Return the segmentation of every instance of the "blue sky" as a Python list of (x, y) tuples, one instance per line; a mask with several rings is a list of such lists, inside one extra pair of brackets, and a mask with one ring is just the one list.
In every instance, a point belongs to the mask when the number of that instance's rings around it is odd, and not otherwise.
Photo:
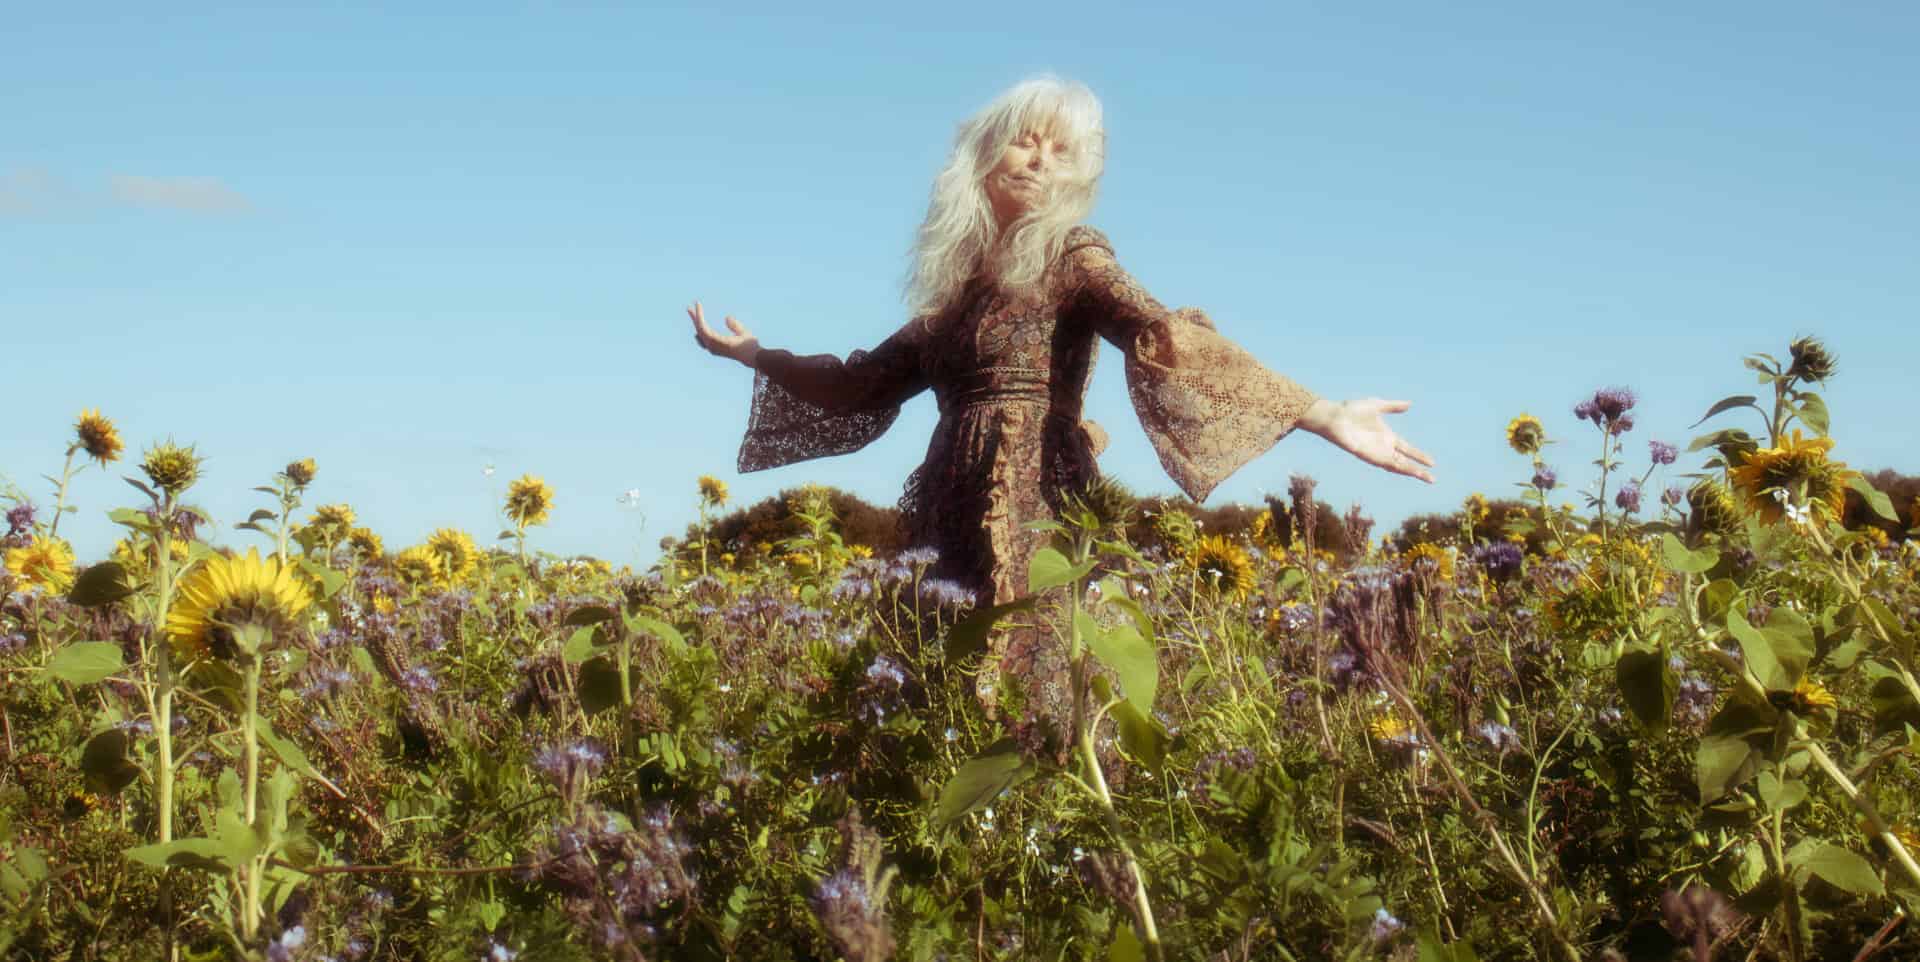
[[(8, 389), (0, 425), (0, 473), (46, 504), (77, 412), (96, 406), (119, 423), (133, 457), (76, 479), (69, 532), (83, 558), (104, 554), (114, 535), (103, 514), (138, 497), (119, 480), (146, 444), (172, 436), (210, 458), (196, 496), (236, 545), (257, 484), (298, 456), (319, 460), (313, 503), (348, 501), (396, 550), (447, 524), (490, 537), (507, 480), (534, 471), (556, 487), (559, 506), (534, 547), (644, 562), (692, 517), (697, 475), (715, 473), (747, 502), (813, 479), (889, 504), (923, 453), (935, 419), (930, 396), (914, 400), (888, 436), (856, 455), (742, 476), (731, 470), (749, 403), (750, 373), (695, 349), (682, 310), (693, 299), (747, 322), (766, 344), (808, 353), (870, 347), (902, 323), (905, 253), (957, 124), (1007, 86), (1042, 70), (1087, 82), (1107, 107), (1109, 167), (1093, 217), (1127, 268), (1166, 304), (1199, 306), (1248, 351), (1325, 395), (1411, 398), (1395, 426), (1438, 459), (1434, 487), (1380, 473), (1306, 434), (1287, 439), (1218, 489), (1214, 501), (1250, 501), (1306, 471), (1338, 507), (1358, 500), (1385, 526), (1481, 491), (1500, 497), (1530, 471), (1501, 441), (1508, 418), (1529, 410), (1569, 442), (1549, 450), (1563, 480), (1587, 481), (1598, 438), (1569, 409), (1598, 386), (1631, 385), (1644, 399), (1628, 457), (1644, 466), (1648, 437), (1679, 442), (1714, 399), (1752, 388), (1739, 357), (1811, 332), (1829, 340), (1843, 370), (1828, 392), (1840, 459), (1919, 474), (1908, 382), (1920, 296), (1919, 8), (1909, 4), (1366, 5), (1261, 4), (1194, 12), (1118, 4), (812, 5), (730, 13), (667, 6), (420, 4), (330, 9), (42, 5), (10, 11), (0, 38), (0, 309)], [(1118, 353), (1106, 348), (1088, 407), (1114, 438), (1102, 466), (1142, 493), (1172, 491), (1126, 403)]]

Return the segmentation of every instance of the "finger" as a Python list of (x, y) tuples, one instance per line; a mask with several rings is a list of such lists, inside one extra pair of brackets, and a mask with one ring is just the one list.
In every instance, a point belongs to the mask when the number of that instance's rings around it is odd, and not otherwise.
[(1435, 462), (1429, 455), (1407, 443), (1401, 441), (1397, 446), (1399, 453), (1411, 459), (1427, 466), (1434, 466)]
[(725, 319), (726, 325), (730, 331), (736, 334), (745, 334), (745, 327), (732, 316), (727, 316)]
[(1380, 410), (1385, 413), (1397, 413), (1407, 411), (1410, 407), (1412, 402), (1405, 400), (1386, 400), (1380, 402)]

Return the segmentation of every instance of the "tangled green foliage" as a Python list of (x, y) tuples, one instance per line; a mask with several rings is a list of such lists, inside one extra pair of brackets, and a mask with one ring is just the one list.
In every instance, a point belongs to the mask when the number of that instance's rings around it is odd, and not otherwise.
[[(386, 558), (318, 543), (306, 551), (266, 526), (314, 598), (293, 635), (263, 646), (251, 724), (241, 667), (164, 662), (154, 631), (172, 583), (212, 552), (168, 492), (153, 492), (153, 512), (116, 512), (136, 550), (78, 573), (61, 595), (8, 575), (0, 615), (0, 955), (19, 958), (204, 959), (1332, 959), (1849, 958), (1871, 943), (1888, 959), (1920, 952), (1905, 918), (1919, 906), (1920, 684), (1915, 684), (1920, 552), (1864, 484), (1852, 488), (1882, 534), (1783, 499), (1785, 518), (1764, 523), (1739, 491), (1737, 527), (1688, 524), (1685, 500), (1640, 512), (1598, 496), (1580, 513), (1524, 481), (1532, 507), (1429, 526), (1423, 539), (1329, 543), (1367, 522), (1354, 510), (1309, 553), (1299, 531), (1247, 530), (1263, 509), (1207, 514), (1100, 490), (1060, 520), (1020, 602), (984, 609), (930, 575), (931, 553), (876, 551), (845, 534), (828, 493), (796, 491), (780, 514), (750, 511), (727, 536), (767, 546), (744, 559), (701, 529), (643, 574), (578, 559), (488, 551), (465, 577), (403, 581)], [(1253, 565), (1255, 588), (1243, 597), (1207, 589), (1179, 545), (1199, 534), (1228, 537)], [(1776, 448), (1790, 419), (1826, 430), (1824, 405), (1778, 362), (1774, 410), (1747, 397), (1769, 426), (1734, 458)], [(1600, 417), (1600, 491), (1624, 462), (1621, 434)], [(1014, 671), (1015, 639), (1037, 639), (1052, 653)], [(283, 528), (306, 486), (274, 488)], [(1702, 438), (1714, 477), (1737, 467), (1714, 441)], [(1301, 523), (1276, 500), (1260, 524)], [(176, 690), (168, 722), (156, 725), (159, 692)]]

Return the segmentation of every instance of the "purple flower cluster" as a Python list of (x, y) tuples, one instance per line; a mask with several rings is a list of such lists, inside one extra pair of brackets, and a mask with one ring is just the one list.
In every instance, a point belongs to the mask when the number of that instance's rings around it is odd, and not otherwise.
[(865, 672), (865, 681), (860, 690), (858, 715), (877, 725), (904, 705), (904, 690), (909, 679), (906, 671), (898, 662), (886, 655), (877, 655)]
[(896, 559), (899, 563), (913, 568), (922, 569), (929, 567), (938, 562), (940, 555), (938, 549), (932, 546), (916, 546), (901, 552)]
[(564, 790), (571, 791), (579, 782), (592, 777), (604, 768), (609, 758), (606, 746), (595, 739), (583, 738), (564, 743), (547, 746), (536, 753), (533, 763), (535, 768)]
[(975, 592), (954, 580), (943, 578), (933, 578), (922, 581), (919, 586), (920, 597), (935, 606), (943, 608), (955, 608), (974, 604), (976, 600)]
[(1681, 486), (1673, 485), (1665, 489), (1661, 496), (1661, 503), (1668, 507), (1676, 507), (1685, 501), (1686, 492)]
[(0, 547), (12, 548), (23, 546), (33, 538), (36, 509), (32, 502), (21, 501), (6, 513), (8, 529), (4, 539), (0, 541)]
[(554, 834), (519, 872), (523, 880), (539, 884), (560, 895), (563, 912), (591, 945), (603, 951), (655, 940), (660, 934), (656, 925), (665, 922), (676, 906), (688, 904), (697, 891), (698, 881), (685, 862), (695, 851), (679, 833), (666, 809), (657, 809), (630, 827), (622, 817), (590, 808), (572, 822), (555, 825)]
[(1475, 545), (1470, 554), (1471, 559), (1480, 565), (1493, 580), (1501, 582), (1509, 580), (1520, 573), (1524, 560), (1524, 552), (1519, 545), (1506, 541), (1486, 542)]
[(314, 669), (310, 672), (311, 682), (300, 690), (300, 696), (304, 699), (328, 698), (336, 695), (351, 687), (355, 679), (351, 671), (338, 668), (328, 668), (323, 666)]
[(1576, 418), (1590, 421), (1610, 434), (1619, 435), (1632, 429), (1634, 421), (1631, 411), (1638, 399), (1630, 389), (1621, 387), (1600, 389), (1590, 399), (1579, 402), (1574, 408)]
[(1678, 454), (1677, 446), (1657, 440), (1649, 440), (1650, 457), (1653, 464), (1658, 465), (1671, 465), (1677, 460)]
[(1499, 754), (1504, 755), (1509, 752), (1521, 750), (1522, 746), (1516, 731), (1509, 726), (1492, 720), (1487, 720), (1476, 726), (1474, 733), (1489, 743)]
[(1536, 469), (1531, 482), (1534, 487), (1544, 492), (1549, 491), (1557, 486), (1557, 476), (1554, 470), (1550, 467), (1543, 465)]
[(438, 681), (429, 668), (422, 666), (418, 666), (409, 670), (399, 678), (399, 683), (402, 688), (415, 693), (432, 693), (438, 691)]
[(1615, 497), (1615, 505), (1626, 513), (1635, 513), (1640, 509), (1642, 493), (1639, 482), (1629, 481), (1618, 490)]

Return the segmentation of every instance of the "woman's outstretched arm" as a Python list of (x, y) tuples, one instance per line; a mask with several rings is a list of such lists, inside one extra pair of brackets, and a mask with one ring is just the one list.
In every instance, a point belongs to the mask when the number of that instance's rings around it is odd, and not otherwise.
[(696, 341), (700, 347), (717, 356), (732, 359), (752, 369), (761, 349), (757, 338), (742, 324), (730, 315), (723, 318), (732, 335), (722, 335), (706, 327), (702, 306), (697, 299), (688, 310), (693, 325)]

